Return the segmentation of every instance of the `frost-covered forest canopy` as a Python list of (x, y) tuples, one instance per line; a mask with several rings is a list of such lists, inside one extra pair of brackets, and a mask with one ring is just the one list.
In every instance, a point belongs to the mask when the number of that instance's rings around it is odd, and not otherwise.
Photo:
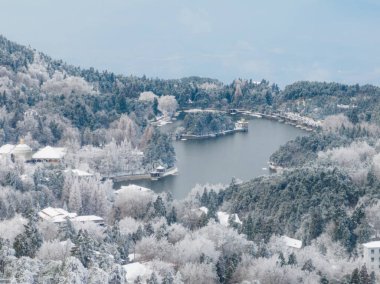
[[(23, 283), (41, 283), (47, 279), (53, 283), (207, 283), (276, 283), (376, 283), (375, 276), (363, 263), (361, 244), (377, 238), (380, 232), (380, 135), (380, 91), (379, 87), (316, 82), (296, 82), (282, 90), (265, 80), (257, 82), (240, 78), (227, 85), (214, 79), (193, 77), (171, 80), (126, 76), (71, 66), (32, 49), (9, 41), (0, 35), (0, 144), (16, 144), (22, 138), (34, 151), (47, 145), (67, 148), (65, 159), (59, 163), (27, 163), (23, 160), (0, 156), (0, 277)], [(158, 117), (172, 117), (177, 109), (208, 108), (225, 110), (238, 108), (266, 113), (294, 112), (301, 115), (323, 120), (323, 126), (314, 133), (288, 142), (271, 155), (271, 162), (285, 169), (281, 172), (242, 183), (232, 180), (230, 184), (197, 186), (184, 200), (173, 200), (170, 194), (132, 189), (114, 190), (112, 181), (104, 178), (119, 173), (145, 173), (158, 164), (168, 167), (174, 166), (176, 159), (171, 137), (161, 132), (150, 123)], [(189, 114), (185, 121), (186, 127), (194, 133), (220, 131), (221, 124), (228, 129), (233, 126), (229, 117), (217, 114)], [(37, 213), (47, 207), (62, 208), (79, 216), (97, 215), (104, 219), (104, 226), (89, 222), (73, 222), (68, 219), (60, 225), (41, 219)], [(302, 248), (288, 247), (284, 242), (285, 235), (302, 241)], [(91, 176), (85, 178), (74, 174), (69, 168), (90, 172)], [(143, 274), (135, 276), (136, 268)]]

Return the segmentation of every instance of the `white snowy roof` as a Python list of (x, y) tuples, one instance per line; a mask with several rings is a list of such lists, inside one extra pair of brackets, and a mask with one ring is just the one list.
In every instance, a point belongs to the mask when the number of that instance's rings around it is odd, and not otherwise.
[(203, 206), (199, 208), (199, 210), (206, 214), (208, 214), (208, 208), (207, 208)]
[(75, 213), (71, 213), (61, 208), (58, 208), (48, 207), (38, 212), (38, 214), (42, 219), (55, 223), (66, 222), (67, 218), (74, 222), (90, 222), (90, 221), (94, 222), (103, 221), (103, 218), (93, 215), (81, 216), (77, 216), (77, 214)]
[[(218, 220), (219, 218), (219, 223), (224, 226), (229, 226), (229, 220), (228, 222), (230, 215), (227, 213), (222, 211), (218, 211), (217, 214)], [(237, 214), (233, 214), (234, 218), (234, 222), (241, 224), (243, 224), (242, 223), (239, 218)]]
[(141, 256), (141, 254), (138, 254), (132, 253), (128, 255), (128, 259), (132, 262), (136, 259), (140, 258)]
[(224, 226), (228, 226), (229, 224), (228, 220), (229, 218), (229, 214), (225, 213), (227, 212), (218, 211), (217, 214), (218, 220), (219, 218), (219, 223)]
[(94, 222), (99, 221), (103, 221), (103, 218), (98, 216), (92, 215), (86, 215), (82, 216), (78, 216), (74, 218), (71, 219), (71, 221), (76, 222), (87, 222), (91, 221)]
[(6, 145), (2, 145), (0, 148), (0, 154), (10, 154), (15, 147), (15, 145), (9, 144), (4, 144)]
[(75, 213), (70, 213), (65, 210), (61, 208), (56, 208), (48, 207), (38, 212), (38, 214), (42, 219), (56, 223), (66, 221), (67, 218), (73, 218), (77, 216), (77, 214)]
[(61, 208), (56, 208), (48, 207), (40, 211), (40, 213), (44, 214), (50, 217), (54, 217), (60, 215), (67, 215), (70, 213), (65, 210)]
[(16, 155), (19, 154), (27, 153), (32, 151), (32, 149), (26, 144), (21, 143), (17, 145), (13, 148), (12, 153)]
[(300, 249), (302, 246), (302, 241), (300, 240), (294, 239), (286, 236), (282, 236), (282, 240), (283, 240), (286, 246)]
[(117, 194), (120, 193), (122, 191), (135, 191), (148, 192), (152, 192), (152, 190), (148, 188), (143, 187), (138, 185), (132, 184), (125, 186), (120, 186), (122, 187), (118, 190), (114, 192)]
[(123, 267), (126, 272), (127, 283), (134, 283), (134, 282), (139, 275), (142, 279), (150, 277), (153, 271), (147, 264), (139, 262), (133, 262), (135, 263), (130, 263), (126, 265), (123, 265)]
[(66, 149), (62, 147), (55, 147), (47, 146), (41, 149), (32, 156), (33, 159), (45, 160), (46, 159), (61, 159), (65, 156), (66, 152)]
[(364, 247), (369, 248), (380, 248), (380, 241), (373, 241), (371, 242), (370, 242), (362, 244)]
[(75, 176), (82, 177), (86, 177), (93, 176), (93, 174), (89, 173), (88, 172), (77, 169), (67, 169), (63, 172), (67, 173), (68, 172), (72, 172)]

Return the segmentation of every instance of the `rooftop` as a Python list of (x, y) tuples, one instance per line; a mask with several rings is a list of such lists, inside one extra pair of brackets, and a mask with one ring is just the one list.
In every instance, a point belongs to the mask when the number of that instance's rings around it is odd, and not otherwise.
[(373, 241), (371, 242), (370, 242), (362, 244), (364, 247), (369, 248), (380, 248), (380, 241)]
[(62, 147), (56, 147), (46, 146), (35, 153), (32, 157), (34, 159), (41, 160), (58, 159), (58, 160), (63, 158), (64, 157), (66, 153), (66, 149)]
[[(218, 220), (219, 218), (219, 223), (224, 226), (229, 226), (229, 222), (230, 214), (227, 213), (222, 211), (218, 211), (217, 214)], [(232, 214), (234, 219), (233, 219), (235, 223), (237, 223), (242, 224), (242, 223), (237, 214)]]
[(295, 248), (300, 249), (302, 246), (302, 241), (300, 240), (294, 239), (287, 236), (282, 236), (282, 240), (283, 240), (286, 246)]
[(15, 145), (9, 144), (4, 144), (6, 145), (2, 145), (0, 148), (0, 154), (11, 154), (12, 151), (15, 147)]
[(120, 186), (122, 187), (118, 190), (114, 192), (117, 194), (120, 193), (122, 191), (133, 191), (148, 192), (152, 192), (152, 190), (148, 188), (143, 187), (138, 185), (132, 184), (125, 186)]
[(103, 221), (103, 218), (98, 216), (92, 215), (85, 215), (83, 216), (77, 216), (71, 219), (71, 221), (76, 222), (85, 222), (90, 221), (94, 222), (99, 221)]
[(65, 210), (61, 208), (58, 208), (48, 207), (38, 212), (39, 217), (47, 221), (54, 222), (54, 223), (65, 222), (67, 218), (71, 218), (70, 219), (75, 217), (78, 215), (75, 213), (70, 213)]
[(39, 217), (47, 221), (55, 223), (60, 223), (65, 222), (69, 219), (73, 222), (102, 222), (104, 218), (97, 216), (93, 215), (79, 216), (78, 217), (76, 213), (71, 213), (61, 208), (58, 208), (48, 207), (38, 212)]
[(67, 173), (70, 172), (74, 174), (75, 176), (82, 177), (89, 177), (94, 175), (90, 173), (88, 173), (88, 172), (77, 169), (67, 169), (63, 172)]
[(18, 154), (22, 154), (31, 152), (32, 150), (27, 144), (21, 143), (17, 145), (13, 148), (12, 153), (16, 155)]

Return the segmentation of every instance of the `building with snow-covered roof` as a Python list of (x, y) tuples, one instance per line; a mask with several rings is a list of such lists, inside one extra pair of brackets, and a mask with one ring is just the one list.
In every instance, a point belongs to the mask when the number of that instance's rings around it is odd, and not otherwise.
[(82, 170), (76, 169), (67, 169), (63, 172), (67, 173), (71, 173), (75, 176), (80, 177), (90, 177), (94, 175), (92, 174)]
[(84, 223), (91, 222), (95, 223), (99, 225), (104, 225), (104, 219), (101, 217), (93, 215), (89, 215), (79, 216), (78, 217), (76, 213), (71, 213), (61, 208), (58, 208), (48, 207), (38, 212), (39, 217), (43, 220), (50, 222), (55, 223), (61, 226), (68, 220), (72, 222), (77, 222)]
[(380, 241), (374, 241), (362, 244), (363, 247), (363, 251), (364, 261), (368, 270), (371, 272), (379, 273), (380, 271)]
[(6, 144), (0, 147), (0, 155), (4, 156), (8, 156), (12, 158), (12, 160), (17, 158), (30, 159), (32, 155), (32, 151), (31, 147), (26, 144), (25, 143), (23, 139), (20, 139), (20, 140), (19, 144), (15, 145), (11, 144)]
[(46, 146), (38, 151), (34, 154), (32, 156), (33, 161), (38, 162), (57, 162), (61, 161), (64, 157), (66, 153), (66, 148), (60, 147), (56, 147)]
[(115, 194), (119, 194), (120, 192), (131, 191), (147, 192), (151, 193), (152, 191), (151, 189), (134, 184), (132, 184), (125, 186), (121, 186), (121, 188), (120, 189), (115, 191)]
[(11, 144), (5, 144), (0, 147), (0, 155), (10, 155), (15, 147), (15, 145)]
[(29, 159), (32, 155), (32, 151), (31, 147), (26, 144), (25, 143), (23, 139), (20, 139), (19, 145), (18, 143), (14, 148), (13, 147), (12, 154), (16, 157), (22, 157), (26, 159)]
[(75, 213), (70, 213), (62, 208), (58, 208), (48, 207), (38, 212), (39, 217), (43, 220), (55, 223), (59, 223), (66, 222), (67, 219), (75, 218), (78, 215)]
[(94, 215), (85, 215), (81, 216), (77, 216), (69, 220), (73, 222), (78, 222), (83, 223), (92, 222), (100, 225), (104, 225), (104, 219), (101, 217)]
[(300, 240), (296, 240), (298, 239), (291, 238), (287, 236), (282, 236), (281, 238), (285, 245), (288, 247), (300, 249), (302, 246), (302, 241)]
[[(227, 213), (222, 211), (218, 211), (217, 214), (218, 219), (220, 224), (227, 227), (228, 226), (230, 225), (229, 220), (231, 215)], [(232, 218), (233, 222), (237, 223), (238, 224), (242, 224), (242, 223), (237, 214), (232, 214)]]

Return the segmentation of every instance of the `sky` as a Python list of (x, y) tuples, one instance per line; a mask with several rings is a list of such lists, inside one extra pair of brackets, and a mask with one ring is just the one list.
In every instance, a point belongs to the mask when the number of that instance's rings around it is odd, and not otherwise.
[(216, 78), (228, 84), (237, 78), (258, 80), (265, 79), (283, 86), (301, 80), (324, 81), (334, 81), (351, 84), (370, 84), (380, 85), (380, 0), (268, 0), (264, 1), (248, 0), (94, 0), (66, 0), (62, 1), (40, 0), (0, 0), (0, 33), (13, 41), (30, 46), (53, 57), (74, 65), (112, 71), (119, 74), (155, 77), (167, 79), (194, 76)]

